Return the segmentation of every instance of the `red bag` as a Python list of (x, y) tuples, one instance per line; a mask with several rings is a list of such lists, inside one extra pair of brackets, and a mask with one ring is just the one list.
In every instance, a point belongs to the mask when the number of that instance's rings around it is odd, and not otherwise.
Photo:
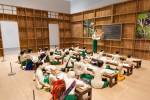
[(66, 88), (64, 80), (58, 80), (54, 82), (53, 87), (51, 91), (52, 97), (53, 95), (53, 100), (58, 100), (63, 93), (65, 92)]

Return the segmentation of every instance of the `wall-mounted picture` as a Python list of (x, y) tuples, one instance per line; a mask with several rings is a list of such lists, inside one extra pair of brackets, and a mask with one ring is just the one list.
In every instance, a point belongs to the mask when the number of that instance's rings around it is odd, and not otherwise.
[(91, 37), (92, 35), (93, 33), (94, 35), (94, 24), (93, 20), (85, 20), (84, 23), (84, 37)]
[(136, 38), (139, 39), (150, 39), (150, 12), (144, 12), (146, 13), (142, 13), (138, 14), (137, 19), (137, 23), (136, 34)]

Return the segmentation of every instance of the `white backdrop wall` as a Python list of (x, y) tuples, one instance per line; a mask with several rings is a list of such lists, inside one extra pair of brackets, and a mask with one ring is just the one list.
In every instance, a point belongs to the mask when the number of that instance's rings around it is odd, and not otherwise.
[(53, 11), (66, 13), (70, 13), (70, 3), (69, 1), (61, 0), (0, 0), (0, 4), (4, 4), (18, 6), (29, 8), (39, 9), (44, 10)]
[(86, 10), (88, 10), (98, 8), (104, 7), (104, 6), (112, 4), (121, 2), (126, 1), (128, 0), (72, 0), (71, 3), (71, 13), (75, 13), (80, 12)]

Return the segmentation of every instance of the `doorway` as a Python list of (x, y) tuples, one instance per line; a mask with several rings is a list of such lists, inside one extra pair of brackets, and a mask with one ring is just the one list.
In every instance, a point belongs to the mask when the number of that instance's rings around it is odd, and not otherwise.
[(20, 51), (19, 35), (18, 27), (18, 23), (14, 21), (0, 21), (0, 25), (2, 37), (2, 41), (4, 53), (4, 57), (6, 55), (14, 54), (18, 54)]
[(59, 25), (57, 24), (49, 24), (49, 38), (50, 48), (60, 47), (59, 46), (60, 42), (59, 37)]

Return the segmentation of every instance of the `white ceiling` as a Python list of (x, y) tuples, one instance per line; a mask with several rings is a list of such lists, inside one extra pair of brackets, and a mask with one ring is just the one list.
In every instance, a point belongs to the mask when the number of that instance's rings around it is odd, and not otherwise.
[(70, 11), (71, 13), (75, 13), (87, 10), (99, 8), (109, 5), (116, 3), (122, 2), (125, 1), (129, 1), (127, 0), (69, 0), (71, 1), (70, 4), (71, 4), (70, 7)]
[(128, 1), (126, 0), (0, 0), (0, 4), (12, 5), (25, 7), (30, 8), (38, 9), (47, 10), (59, 12), (70, 13), (75, 13), (87, 10), (103, 7), (111, 4), (120, 2), (124, 1)]
[(70, 13), (70, 3), (69, 1), (61, 0), (0, 0), (0, 4), (11, 5), (23, 7), (28, 8), (38, 9), (52, 11), (66, 13)]

